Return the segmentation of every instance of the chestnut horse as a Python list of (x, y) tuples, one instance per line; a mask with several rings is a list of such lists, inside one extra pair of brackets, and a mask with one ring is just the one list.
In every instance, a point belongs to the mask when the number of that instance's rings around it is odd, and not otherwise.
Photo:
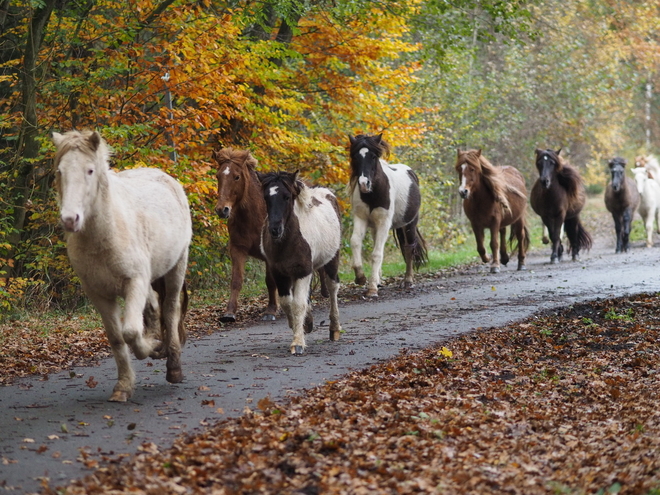
[(561, 229), (563, 224), (565, 234), (568, 238), (573, 261), (578, 261), (580, 249), (590, 249), (592, 245), (592, 238), (580, 221), (580, 213), (586, 201), (586, 191), (578, 171), (567, 163), (559, 156), (561, 149), (556, 151), (535, 149), (536, 158), (535, 162), (539, 175), (532, 188), (530, 202), (533, 209), (542, 219), (544, 224), (548, 229), (552, 245), (551, 263), (558, 263), (563, 257), (563, 246), (561, 240)]
[(629, 237), (634, 214), (640, 203), (640, 195), (637, 189), (636, 182), (631, 178), (626, 176), (625, 171), (626, 160), (620, 157), (614, 157), (608, 164), (611, 175), (611, 179), (606, 188), (604, 198), (606, 207), (612, 215), (615, 225), (616, 237), (617, 239), (615, 253), (627, 252), (629, 249)]
[[(481, 154), (481, 150), (458, 151), (455, 167), (461, 182), (458, 192), (463, 199), (463, 210), (470, 221), (476, 239), (478, 253), (484, 263), (491, 262), (490, 273), (500, 272), (500, 263), (506, 266), (509, 260), (506, 245), (506, 227), (511, 226), (509, 242), (517, 241), (518, 257), (518, 270), (524, 270), (526, 253), (529, 246), (529, 233), (526, 222), (527, 193), (523, 176), (516, 168), (509, 166), (494, 166)], [(491, 235), (490, 245), (492, 254), (492, 262), (487, 254), (484, 245), (484, 230), (489, 228)]]
[[(215, 208), (216, 213), (222, 218), (228, 219), (227, 226), (229, 237), (229, 252), (232, 264), (231, 291), (225, 314), (220, 319), (224, 322), (235, 322), (239, 295), (243, 285), (246, 261), (249, 256), (266, 262), (266, 260), (261, 250), (261, 230), (266, 218), (266, 206), (255, 168), (258, 162), (249, 151), (226, 148), (212, 152), (217, 165), (218, 198)], [(269, 302), (263, 316), (263, 320), (275, 320), (278, 309), (275, 280), (266, 268), (266, 283), (268, 291)]]

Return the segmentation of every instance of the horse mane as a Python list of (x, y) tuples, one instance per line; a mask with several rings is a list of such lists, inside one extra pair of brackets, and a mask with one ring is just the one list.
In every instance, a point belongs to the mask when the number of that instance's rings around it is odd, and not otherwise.
[(63, 155), (73, 150), (77, 150), (88, 156), (95, 161), (100, 155), (102, 162), (107, 164), (109, 169), (109, 163), (112, 152), (103, 138), (95, 131), (86, 130), (82, 131), (70, 131), (63, 134), (55, 133), (53, 135), (57, 150), (54, 159), (54, 164), (56, 167)]
[(353, 137), (349, 136), (350, 142), (350, 150), (351, 162), (353, 162), (353, 158), (362, 148), (366, 148), (382, 159), (388, 159), (391, 150), (389, 145), (386, 141), (382, 139), (382, 134), (376, 135), (368, 135), (358, 134)]
[[(510, 205), (506, 193), (510, 193), (526, 199), (526, 194), (508, 182), (506, 177), (502, 174), (502, 167), (493, 165), (490, 161), (481, 154), (481, 150), (469, 150), (461, 153), (467, 162), (475, 166), (479, 169), (485, 187), (491, 191), (496, 201), (499, 202), (504, 210), (510, 210)], [(458, 171), (460, 165), (458, 160), (456, 166)]]
[(577, 169), (566, 161), (556, 152), (552, 150), (545, 150), (545, 152), (551, 156), (555, 160), (558, 165), (557, 170), (558, 183), (565, 189), (571, 202), (578, 198), (582, 189), (583, 181)]
[(297, 198), (303, 191), (307, 189), (307, 186), (303, 180), (299, 178), (299, 172), (297, 171), (293, 173), (280, 171), (275, 172), (270, 172), (263, 174), (258, 174), (258, 178), (264, 189), (276, 182), (281, 182), (293, 196)]
[(256, 176), (256, 167), (258, 162), (251, 154), (250, 150), (238, 150), (231, 147), (226, 147), (214, 152), (214, 156), (219, 166), (227, 162), (231, 162), (239, 167), (243, 180), (244, 186), (241, 199), (239, 205), (244, 206), (251, 201), (249, 194), (249, 188)]

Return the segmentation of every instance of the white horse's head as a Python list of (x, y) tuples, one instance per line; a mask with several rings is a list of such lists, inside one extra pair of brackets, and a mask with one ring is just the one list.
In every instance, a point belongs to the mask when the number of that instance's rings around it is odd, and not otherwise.
[(638, 193), (642, 194), (644, 190), (646, 182), (649, 178), (649, 173), (647, 169), (643, 167), (638, 167), (631, 169), (634, 175), (637, 187)]
[(83, 228), (86, 217), (93, 211), (93, 206), (102, 185), (107, 185), (107, 172), (109, 168), (108, 160), (110, 154), (106, 144), (98, 132), (86, 131), (70, 131), (63, 134), (54, 132), (52, 137), (57, 150), (55, 161), (57, 178), (56, 182), (60, 206), (60, 219), (66, 232), (80, 232)]

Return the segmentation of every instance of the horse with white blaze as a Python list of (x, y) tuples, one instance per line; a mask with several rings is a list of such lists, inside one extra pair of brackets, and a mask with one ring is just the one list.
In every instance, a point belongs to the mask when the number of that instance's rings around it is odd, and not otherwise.
[(341, 329), (337, 296), (339, 288), (339, 256), (341, 233), (339, 207), (335, 196), (329, 189), (321, 187), (309, 187), (298, 178), (298, 173), (272, 172), (266, 174), (258, 173), (267, 210), (267, 217), (262, 230), (261, 245), (268, 267), (275, 281), (281, 306), (287, 316), (289, 325), (293, 332), (293, 340), (290, 346), (290, 352), (295, 355), (303, 354), (305, 347), (305, 334), (313, 331), (313, 318), (309, 302), (312, 277), (315, 270), (323, 269), (326, 275), (330, 301), (330, 317), (329, 338), (334, 341), (339, 339)]
[[(105, 329), (118, 369), (118, 379), (109, 401), (126, 401), (134, 393), (136, 376), (131, 366), (130, 348), (138, 359), (167, 357), (167, 382), (176, 383), (183, 381), (180, 360), (181, 348), (185, 341), (185, 329), (183, 322), (188, 302), (185, 278), (192, 227), (188, 201), (183, 188), (175, 179), (158, 169), (138, 168), (116, 173), (109, 168), (110, 151), (98, 132), (72, 131), (62, 134), (52, 133), (57, 150), (54, 162), (57, 173), (56, 184), (60, 206), (60, 219), (65, 231), (68, 256), (86, 294), (101, 315)], [(157, 340), (149, 331), (156, 328), (161, 334)], [(123, 316), (118, 298), (123, 298), (125, 303)]]
[(385, 159), (389, 154), (389, 146), (380, 136), (363, 135), (349, 136), (351, 172), (350, 191), (353, 219), (353, 232), (351, 238), (352, 260), (356, 283), (362, 285), (367, 282), (362, 266), (362, 244), (368, 228), (372, 231), (373, 240), (372, 263), (366, 296), (377, 298), (385, 245), (390, 229), (395, 229), (395, 238), (406, 263), (406, 269), (403, 286), (408, 289), (413, 285), (413, 268), (417, 269), (428, 260), (426, 244), (417, 227), (421, 198), (418, 178), (411, 168), (403, 164), (389, 164)]

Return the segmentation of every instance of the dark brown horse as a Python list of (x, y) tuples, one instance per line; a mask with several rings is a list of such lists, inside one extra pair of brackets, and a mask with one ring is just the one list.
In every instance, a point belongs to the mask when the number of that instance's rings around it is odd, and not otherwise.
[[(527, 193), (524, 178), (516, 168), (508, 166), (494, 166), (481, 154), (481, 150), (459, 151), (455, 167), (461, 181), (459, 193), (463, 199), (464, 212), (470, 221), (476, 239), (478, 253), (484, 263), (491, 262), (490, 273), (499, 273), (500, 263), (506, 266), (509, 260), (506, 245), (506, 227), (511, 225), (510, 242), (517, 241), (518, 257), (518, 270), (524, 270), (526, 252), (529, 246), (529, 234), (526, 224)], [(484, 246), (484, 229), (489, 229), (491, 233), (490, 245), (492, 254), (492, 262)]]
[[(261, 248), (261, 232), (266, 216), (266, 206), (255, 170), (257, 161), (249, 151), (226, 148), (214, 152), (213, 156), (218, 166), (217, 178), (218, 184), (218, 197), (215, 210), (220, 217), (228, 219), (227, 225), (229, 236), (229, 252), (232, 264), (231, 293), (225, 314), (220, 320), (224, 322), (235, 322), (238, 303), (238, 299), (244, 280), (245, 266), (248, 256), (265, 261)], [(266, 273), (266, 281), (269, 297), (269, 302), (263, 316), (263, 320), (275, 320), (278, 308), (275, 281), (267, 268)]]
[(571, 253), (573, 261), (578, 261), (580, 249), (590, 249), (592, 245), (592, 238), (581, 223), (580, 218), (580, 213), (586, 201), (586, 192), (581, 178), (578, 171), (567, 163), (559, 156), (561, 149), (556, 151), (536, 149), (535, 153), (536, 157), (536, 166), (539, 173), (539, 177), (534, 184), (531, 193), (530, 202), (533, 209), (542, 219), (544, 224), (548, 229), (552, 246), (551, 263), (557, 263), (562, 260), (563, 246), (561, 242), (561, 230), (562, 224), (569, 240)]
[(640, 203), (640, 196), (635, 181), (631, 178), (626, 176), (625, 172), (626, 160), (620, 157), (614, 157), (608, 164), (611, 176), (611, 181), (607, 185), (604, 198), (606, 207), (612, 215), (614, 221), (617, 240), (615, 253), (627, 252), (629, 249), (629, 238), (633, 216)]

